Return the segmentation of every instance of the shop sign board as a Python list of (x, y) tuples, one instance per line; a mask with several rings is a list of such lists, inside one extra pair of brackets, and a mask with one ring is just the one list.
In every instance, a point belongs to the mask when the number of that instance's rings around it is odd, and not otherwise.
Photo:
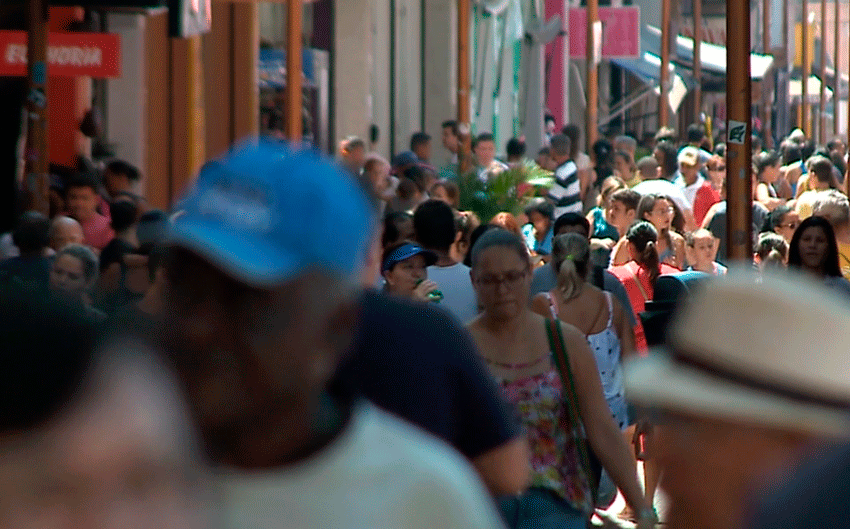
[[(120, 77), (121, 67), (120, 38), (117, 34), (76, 32), (70, 33), (52, 32), (48, 34), (47, 71), (49, 76), (111, 78)], [(0, 31), (0, 76), (27, 76), (27, 47), (28, 37), (26, 31)]]

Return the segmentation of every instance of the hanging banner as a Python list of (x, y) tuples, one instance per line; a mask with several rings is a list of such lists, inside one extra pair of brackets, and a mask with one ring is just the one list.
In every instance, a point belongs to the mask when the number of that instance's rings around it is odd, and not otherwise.
[[(120, 38), (117, 34), (99, 33), (52, 33), (48, 34), (48, 56), (47, 73), (51, 76), (109, 78), (120, 77)], [(27, 76), (27, 33), (23, 31), (0, 31), (0, 76)]]

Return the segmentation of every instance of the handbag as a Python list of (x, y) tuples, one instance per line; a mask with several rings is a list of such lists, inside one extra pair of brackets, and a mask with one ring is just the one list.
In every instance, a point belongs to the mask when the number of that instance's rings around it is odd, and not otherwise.
[(586, 438), (578, 409), (578, 401), (573, 374), (567, 355), (566, 348), (560, 324), (557, 320), (547, 319), (547, 333), (551, 350), (562, 381), (563, 396), (571, 425), (572, 433), (579, 455), (579, 463), (588, 481), (591, 494), (591, 502), (595, 508), (598, 503), (599, 486), (602, 472), (602, 464), (592, 450)]

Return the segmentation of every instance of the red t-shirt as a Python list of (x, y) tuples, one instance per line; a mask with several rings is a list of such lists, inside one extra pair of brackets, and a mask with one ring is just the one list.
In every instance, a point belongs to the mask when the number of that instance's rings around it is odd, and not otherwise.
[[(653, 287), (650, 282), (647, 270), (643, 268), (634, 261), (630, 261), (623, 265), (613, 267), (609, 270), (624, 286), (633, 309), (636, 316), (645, 310), (645, 303), (653, 298)], [(640, 354), (645, 354), (648, 348), (642, 324), (638, 316), (635, 328), (635, 339), (636, 349)], [(680, 272), (677, 268), (661, 263), (660, 268), (661, 275)]]
[(84, 243), (89, 246), (98, 250), (102, 250), (115, 236), (114, 232), (110, 226), (110, 220), (105, 216), (95, 213), (87, 222), (81, 223), (84, 236)]
[(701, 226), (705, 217), (711, 206), (721, 201), (720, 193), (711, 187), (710, 183), (706, 181), (697, 191), (695, 197), (693, 207), (693, 214), (697, 226)]

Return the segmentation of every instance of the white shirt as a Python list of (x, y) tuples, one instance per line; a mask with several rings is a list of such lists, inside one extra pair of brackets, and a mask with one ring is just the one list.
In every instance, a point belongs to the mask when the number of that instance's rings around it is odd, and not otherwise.
[(657, 194), (668, 196), (683, 212), (687, 211), (692, 212), (692, 205), (685, 196), (682, 189), (671, 182), (664, 179), (654, 179), (652, 180), (645, 180), (633, 188), (634, 191), (642, 195)]
[(437, 439), (368, 403), (357, 407), (347, 428), (337, 440), (310, 459), (272, 472), (223, 471), (217, 478), (221, 500), (220, 520), (225, 529), (338, 529), (496, 528), (503, 527), (492, 501), (475, 473), (463, 457)]
[(457, 263), (451, 266), (443, 267), (434, 265), (427, 268), (428, 278), (436, 283), (440, 291), (444, 293), (444, 298), (439, 305), (448, 310), (463, 323), (470, 321), (478, 315), (477, 297), (473, 289), (470, 277), (470, 268), (461, 263)]
[(685, 197), (690, 205), (692, 210), (696, 194), (699, 188), (704, 184), (705, 180), (703, 176), (698, 174), (697, 178), (694, 184), (686, 185), (684, 180), (682, 177), (680, 187)]

